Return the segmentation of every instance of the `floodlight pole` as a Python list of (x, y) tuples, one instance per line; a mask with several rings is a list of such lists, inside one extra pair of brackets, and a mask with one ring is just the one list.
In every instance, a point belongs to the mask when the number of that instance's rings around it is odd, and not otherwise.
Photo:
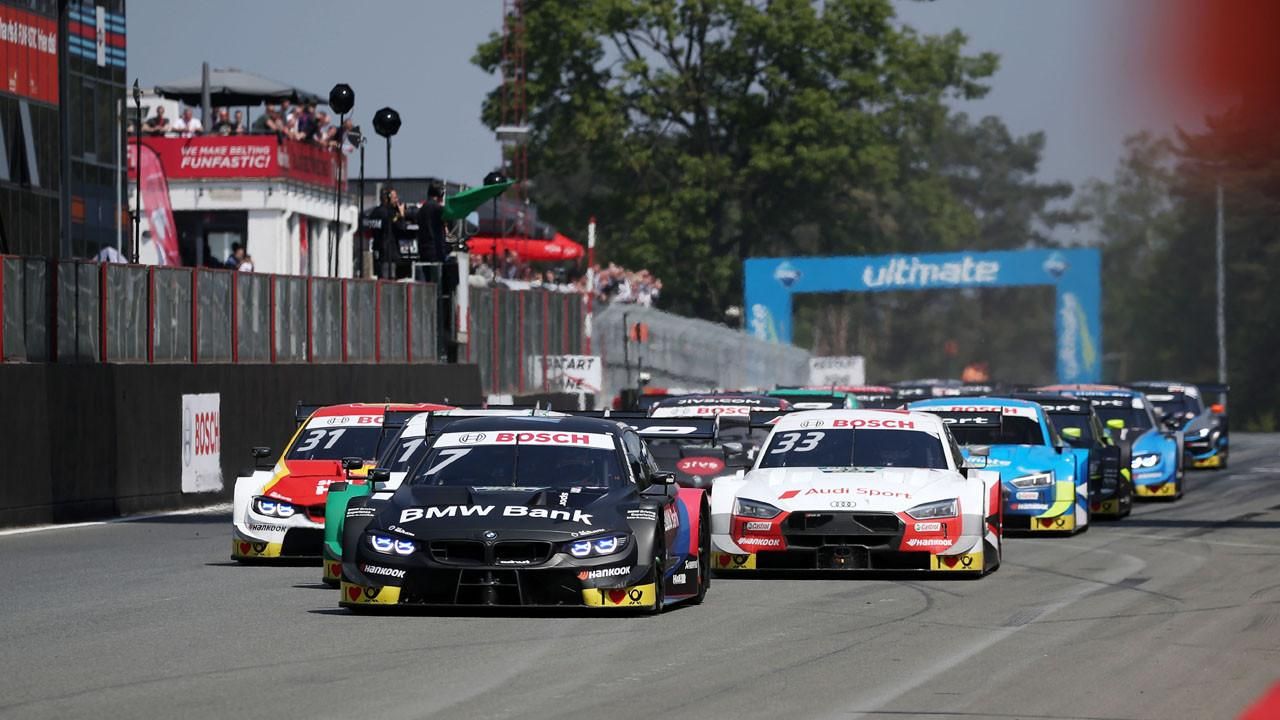
[(140, 251), (141, 205), (141, 169), (142, 135), (143, 130), (142, 123), (141, 91), (136, 78), (133, 87), (133, 97), (135, 105), (135, 206), (133, 219), (134, 223), (134, 240), (128, 258), (130, 263), (137, 264)]
[(1218, 350), (1218, 382), (1225, 385), (1227, 381), (1227, 358), (1225, 316), (1225, 272), (1224, 261), (1225, 239), (1224, 216), (1224, 200), (1222, 183), (1219, 179), (1216, 186), (1216, 246), (1215, 250), (1216, 260), (1216, 323)]

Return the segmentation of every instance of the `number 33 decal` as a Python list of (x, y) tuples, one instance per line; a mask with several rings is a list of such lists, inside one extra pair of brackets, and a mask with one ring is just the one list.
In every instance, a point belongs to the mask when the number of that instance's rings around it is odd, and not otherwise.
[(824, 432), (814, 432), (805, 433), (797, 432), (781, 433), (768, 453), (773, 454), (785, 453), (792, 451), (802, 453), (814, 450), (825, 436)]

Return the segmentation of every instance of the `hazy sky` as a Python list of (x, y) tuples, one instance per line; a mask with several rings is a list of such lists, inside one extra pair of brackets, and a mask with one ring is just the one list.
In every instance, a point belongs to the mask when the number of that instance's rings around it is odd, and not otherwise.
[[(395, 175), (430, 175), (477, 183), (499, 160), (498, 146), (478, 118), (481, 98), (498, 82), (469, 63), (476, 45), (499, 27), (502, 1), (496, 0), (133, 0), (128, 3), (129, 73), (148, 86), (198, 74), (202, 59), (217, 67), (239, 67), (325, 95), (335, 82), (347, 82), (356, 90), (356, 121), (369, 130), (373, 111), (387, 104), (399, 110), (404, 124), (393, 145)], [(998, 52), (1003, 58), (989, 96), (962, 108), (973, 115), (1000, 115), (1015, 133), (1045, 130), (1049, 139), (1042, 176), (1076, 182), (1095, 176), (1111, 176), (1124, 136), (1142, 127), (1169, 128), (1173, 119), (1159, 107), (1154, 93), (1135, 80), (1144, 49), (1143, 28), (1158, 13), (1161, 0), (941, 0), (922, 2), (895, 0), (903, 21), (928, 34), (959, 28), (969, 35), (972, 49)], [(383, 174), (382, 140), (375, 137), (368, 166), (370, 175)], [(1185, 113), (1180, 122), (1196, 121), (1193, 114)]]

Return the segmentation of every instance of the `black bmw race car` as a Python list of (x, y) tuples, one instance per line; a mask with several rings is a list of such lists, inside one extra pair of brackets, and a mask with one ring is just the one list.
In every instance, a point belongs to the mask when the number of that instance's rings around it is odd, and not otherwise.
[[(388, 499), (356, 498), (348, 507), (343, 530), (341, 605), (355, 610), (401, 606), (562, 606), (635, 608), (655, 612), (674, 602), (701, 603), (710, 585), (709, 502), (702, 489), (677, 487), (671, 475), (660, 471), (637, 431), (614, 420), (577, 417), (482, 417), (456, 420), (433, 441), (431, 448)], [(377, 468), (369, 476), (376, 485), (389, 474)]]

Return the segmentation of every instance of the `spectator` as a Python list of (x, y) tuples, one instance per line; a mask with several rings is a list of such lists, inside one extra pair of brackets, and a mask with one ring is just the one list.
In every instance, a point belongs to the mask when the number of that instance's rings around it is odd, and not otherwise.
[(405, 209), (395, 188), (387, 187), (381, 192), (381, 204), (370, 213), (373, 218), (379, 221), (379, 226), (375, 232), (375, 250), (378, 256), (379, 278), (395, 280), (398, 276), (398, 267), (401, 257), (399, 242), (396, 233), (396, 227), (404, 221)]
[(266, 134), (279, 132), (279, 110), (278, 106), (271, 104), (267, 104), (264, 113), (257, 118), (252, 124), (250, 129), (253, 134)]
[(506, 249), (503, 254), (503, 259), (500, 268), (500, 276), (504, 279), (517, 279), (520, 274), (520, 266), (518, 257), (511, 249)]
[(144, 132), (149, 135), (163, 135), (170, 131), (170, 121), (165, 115), (165, 109), (163, 105), (156, 106), (155, 115), (147, 119), (144, 123)]
[(237, 269), (247, 256), (245, 249), (238, 241), (231, 244), (231, 251), (224, 264), (231, 269)]
[(315, 116), (314, 130), (308, 139), (317, 144), (326, 147), (330, 147), (336, 130), (330, 123), (330, 117), (326, 112), (320, 111)]
[(232, 134), (241, 135), (246, 133), (246, 128), (243, 116), (243, 111), (239, 110), (235, 110), (232, 122)]
[(294, 139), (302, 141), (312, 141), (318, 129), (317, 118), (314, 104), (307, 104), (300, 113), (297, 112), (293, 130), (293, 135)]
[(293, 107), (287, 98), (281, 102), (279, 114), (284, 126), (287, 128), (295, 127), (296, 123), (297, 108)]
[(428, 188), (427, 200), (420, 208), (417, 217), (418, 229), (418, 250), (424, 262), (443, 263), (448, 251), (446, 244), (446, 232), (444, 220), (444, 193), (441, 185), (433, 184)]
[(254, 272), (254, 265), (251, 256), (244, 254), (242, 259), (235, 269), (242, 272)]
[(473, 274), (478, 276), (485, 280), (486, 283), (493, 281), (494, 277), (494, 271), (483, 255), (472, 254), (470, 264)]
[(220, 108), (215, 111), (215, 121), (209, 130), (211, 134), (227, 136), (234, 133), (234, 126), (230, 118), (228, 111), (224, 108)]
[(172, 131), (181, 137), (190, 138), (202, 134), (203, 128), (201, 121), (193, 116), (193, 112), (191, 108), (186, 108), (180, 118), (172, 123)]

